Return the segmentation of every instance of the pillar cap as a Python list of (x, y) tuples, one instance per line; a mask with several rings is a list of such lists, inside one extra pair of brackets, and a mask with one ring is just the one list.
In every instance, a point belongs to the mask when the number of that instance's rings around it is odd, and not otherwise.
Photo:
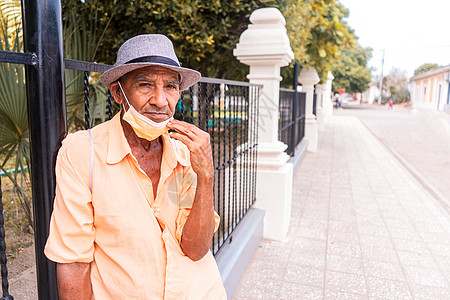
[(327, 76), (327, 80), (333, 80), (335, 78), (331, 72), (332, 71), (328, 71)]
[(283, 16), (279, 10), (275, 8), (263, 8), (254, 11), (250, 17), (251, 24), (248, 27), (241, 35), (238, 43), (233, 53), (241, 63), (248, 65), (267, 65), (286, 66), (293, 60), (294, 54), (290, 46), (289, 38), (287, 34), (285, 26), (286, 22)]
[(299, 76), (298, 81), (303, 85), (314, 85), (320, 82), (320, 79), (316, 70), (314, 69), (316, 68), (303, 68), (300, 73)]

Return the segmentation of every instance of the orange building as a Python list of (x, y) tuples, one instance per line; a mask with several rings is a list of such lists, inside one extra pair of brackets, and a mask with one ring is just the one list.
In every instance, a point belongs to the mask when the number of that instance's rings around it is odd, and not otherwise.
[(422, 108), (430, 108), (440, 110), (450, 110), (449, 78), (450, 72), (450, 65), (438, 68), (416, 75), (411, 78), (410, 93), (411, 91), (411, 100), (413, 107)]

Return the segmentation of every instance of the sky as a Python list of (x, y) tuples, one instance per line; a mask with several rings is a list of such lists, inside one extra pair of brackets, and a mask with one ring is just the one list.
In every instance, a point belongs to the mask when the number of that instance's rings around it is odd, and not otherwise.
[(339, 0), (351, 12), (347, 20), (350, 27), (354, 29), (360, 45), (373, 48), (373, 57), (369, 62), (369, 66), (377, 69), (371, 73), (376, 75), (381, 73), (383, 50), (385, 54), (383, 73), (385, 77), (394, 67), (406, 71), (407, 76), (412, 76), (415, 69), (425, 63), (435, 63), (443, 66), (450, 65), (450, 0)]

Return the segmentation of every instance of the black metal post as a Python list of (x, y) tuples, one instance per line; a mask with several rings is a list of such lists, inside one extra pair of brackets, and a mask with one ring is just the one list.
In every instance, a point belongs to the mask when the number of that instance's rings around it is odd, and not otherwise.
[(294, 67), (294, 73), (293, 86), (294, 92), (293, 97), (292, 116), (293, 126), (291, 126), (291, 144), (293, 148), (292, 149), (292, 156), (295, 156), (296, 140), (296, 125), (298, 105), (298, 94), (297, 90), (298, 82), (299, 67), (299, 63), (300, 62), (296, 61)]
[(34, 221), (38, 294), (40, 300), (49, 300), (58, 299), (56, 280), (56, 265), (44, 256), (43, 251), (49, 230), (49, 223), (55, 191), (55, 182), (54, 165), (57, 152), (66, 132), (66, 117), (64, 81), (63, 44), (61, 5), (60, 0), (23, 0), (22, 4), (24, 32), (24, 51), (30, 53), (36, 53), (38, 60), (37, 66), (26, 66), (26, 74), (31, 157), (31, 173)]

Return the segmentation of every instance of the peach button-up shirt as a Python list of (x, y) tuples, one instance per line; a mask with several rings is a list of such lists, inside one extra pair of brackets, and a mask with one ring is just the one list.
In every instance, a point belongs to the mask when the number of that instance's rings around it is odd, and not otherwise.
[[(94, 298), (99, 300), (116, 299), (227, 299), (217, 266), (210, 251), (203, 258), (195, 262), (184, 255), (180, 247), (181, 235), (195, 196), (197, 178), (190, 165), (189, 151), (185, 145), (170, 138), (167, 133), (163, 135), (163, 154), (161, 166), (161, 175), (155, 198), (153, 194), (152, 182), (139, 166), (124, 135), (118, 113), (113, 119), (96, 127), (91, 130), (94, 152), (93, 166), (91, 174), (91, 145), (89, 132), (83, 131), (68, 135), (59, 151), (56, 166), (56, 194), (50, 226), (50, 232), (45, 249), (45, 254), (50, 260), (60, 263), (85, 262), (91, 264), (91, 280)], [(219, 220), (216, 214), (216, 229)], [(90, 178), (92, 178), (92, 191), (90, 185)]]

